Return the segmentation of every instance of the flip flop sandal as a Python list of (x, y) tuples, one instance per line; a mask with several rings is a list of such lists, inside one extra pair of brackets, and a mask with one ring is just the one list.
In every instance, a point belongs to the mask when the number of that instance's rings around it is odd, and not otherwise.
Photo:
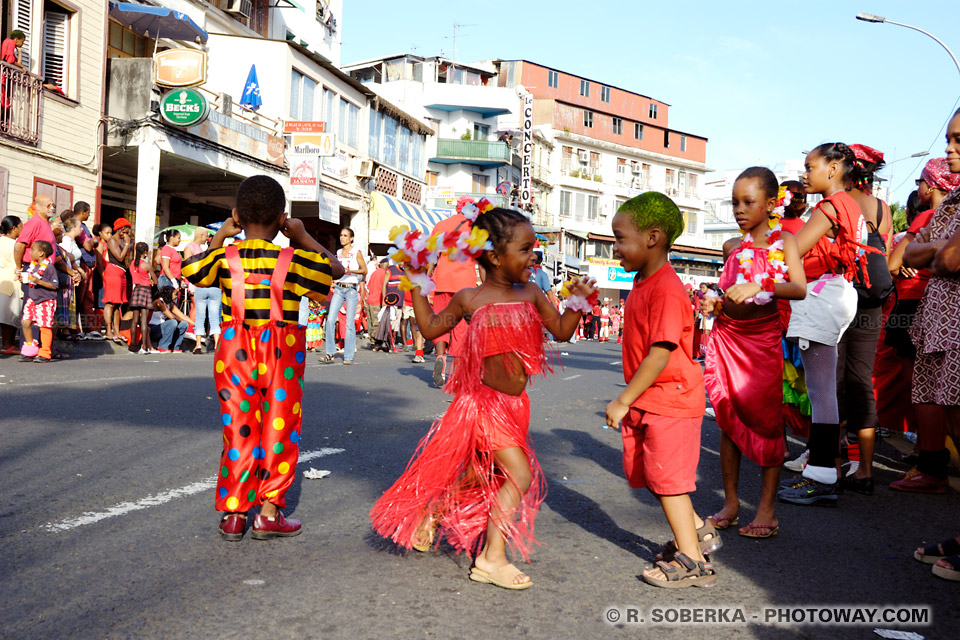
[(654, 567), (642, 571), (642, 579), (650, 585), (662, 588), (675, 589), (690, 587), (714, 587), (717, 583), (717, 575), (710, 562), (706, 561), (696, 562), (679, 551), (671, 562), (658, 561)]
[(951, 581), (960, 582), (960, 554), (957, 554), (943, 559), (950, 564), (953, 568), (949, 569), (938, 564), (935, 564), (932, 568), (932, 573), (941, 578)]
[(492, 584), (508, 590), (524, 590), (529, 588), (534, 585), (531, 581), (515, 584), (513, 581), (517, 576), (524, 573), (511, 564), (507, 564), (498, 568), (494, 571), (488, 572), (472, 567), (469, 577), (472, 581), (485, 584)]
[(319, 358), (319, 362), (324, 364), (331, 363), (335, 360), (333, 355), (325, 354), (325, 355)]
[[(716, 530), (706, 519), (703, 526), (697, 529), (698, 541), (701, 553), (709, 560), (709, 553), (717, 550), (723, 546), (723, 542)], [(678, 549), (674, 540), (670, 540), (664, 547), (660, 554), (655, 557), (655, 561), (672, 561)]]
[(421, 531), (419, 531), (416, 540), (411, 547), (420, 552), (426, 552), (430, 551), (434, 544), (435, 534), (439, 523), (431, 517), (424, 525)]
[(751, 523), (738, 531), (739, 535), (748, 538), (754, 538), (756, 539), (773, 537), (779, 534), (779, 526), (758, 524)]
[(922, 550), (922, 554), (918, 549), (914, 554), (915, 559), (925, 564), (934, 564), (940, 560), (948, 557), (960, 554), (960, 543), (955, 538), (951, 538), (942, 542), (925, 546)]
[(705, 521), (710, 523), (717, 530), (724, 530), (731, 526), (737, 525), (739, 521), (738, 515), (731, 518), (724, 517), (718, 513), (706, 518)]

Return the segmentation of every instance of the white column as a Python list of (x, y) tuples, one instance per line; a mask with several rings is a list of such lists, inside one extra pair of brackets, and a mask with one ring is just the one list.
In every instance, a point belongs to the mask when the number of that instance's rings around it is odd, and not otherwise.
[(156, 232), (156, 222), (159, 175), (161, 152), (152, 136), (146, 136), (138, 148), (137, 197), (136, 205), (135, 234), (136, 241), (147, 243), (152, 249)]

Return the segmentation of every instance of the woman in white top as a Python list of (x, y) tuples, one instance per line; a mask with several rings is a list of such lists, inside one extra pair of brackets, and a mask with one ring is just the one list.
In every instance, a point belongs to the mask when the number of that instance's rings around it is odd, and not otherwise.
[(5, 216), (0, 223), (0, 330), (2, 330), (2, 346), (0, 352), (6, 355), (11, 355), (20, 352), (16, 342), (17, 329), (21, 312), (21, 289), (19, 281), (20, 270), (14, 259), (14, 247), (17, 239), (23, 227), (21, 220), (16, 216)]
[(336, 282), (332, 292), (325, 330), (325, 355), (321, 357), (320, 362), (325, 363), (333, 362), (336, 351), (336, 324), (342, 304), (346, 303), (346, 319), (343, 364), (352, 364), (355, 356), (356, 348), (356, 328), (354, 320), (358, 303), (360, 283), (367, 272), (366, 262), (362, 252), (353, 246), (355, 234), (352, 229), (345, 227), (341, 230), (339, 238), (342, 247), (337, 253), (337, 258), (346, 270), (344, 276)]

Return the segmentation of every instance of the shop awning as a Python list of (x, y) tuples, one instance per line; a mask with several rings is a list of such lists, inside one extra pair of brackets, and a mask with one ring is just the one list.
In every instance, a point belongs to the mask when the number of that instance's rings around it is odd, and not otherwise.
[(186, 14), (168, 8), (143, 5), (135, 3), (111, 2), (109, 6), (109, 15), (136, 34), (156, 39), (162, 38), (185, 41), (207, 42), (208, 34)]
[(388, 232), (394, 226), (406, 225), (412, 229), (418, 229), (429, 234), (436, 224), (454, 212), (453, 211), (445, 212), (441, 210), (428, 210), (424, 208), (374, 190), (371, 194), (370, 226), (372, 238), (374, 230)]

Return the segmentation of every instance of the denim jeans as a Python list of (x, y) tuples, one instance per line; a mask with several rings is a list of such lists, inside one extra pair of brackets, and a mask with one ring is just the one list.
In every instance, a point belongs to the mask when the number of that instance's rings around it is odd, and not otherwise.
[(157, 343), (157, 349), (179, 351), (187, 329), (189, 324), (185, 321), (178, 321), (173, 319), (167, 318), (159, 325), (151, 325), (151, 337)]
[(175, 289), (175, 290), (179, 288), (179, 283), (175, 283), (171, 280), (165, 275), (161, 273), (158, 278), (158, 288), (171, 287)]
[[(209, 335), (219, 335), (221, 331), (220, 327), (221, 309), (221, 290), (217, 287), (198, 288), (194, 291), (194, 299), (196, 306), (196, 322), (194, 334), (198, 336)], [(208, 319), (210, 328), (209, 334), (204, 331)]]
[(335, 329), (341, 306), (346, 302), (346, 319), (344, 351), (344, 361), (351, 361), (355, 358), (356, 342), (356, 326), (355, 322), (358, 299), (358, 292), (357, 288), (344, 287), (337, 285), (333, 289), (325, 330), (325, 354), (332, 355), (336, 353), (336, 342)]

